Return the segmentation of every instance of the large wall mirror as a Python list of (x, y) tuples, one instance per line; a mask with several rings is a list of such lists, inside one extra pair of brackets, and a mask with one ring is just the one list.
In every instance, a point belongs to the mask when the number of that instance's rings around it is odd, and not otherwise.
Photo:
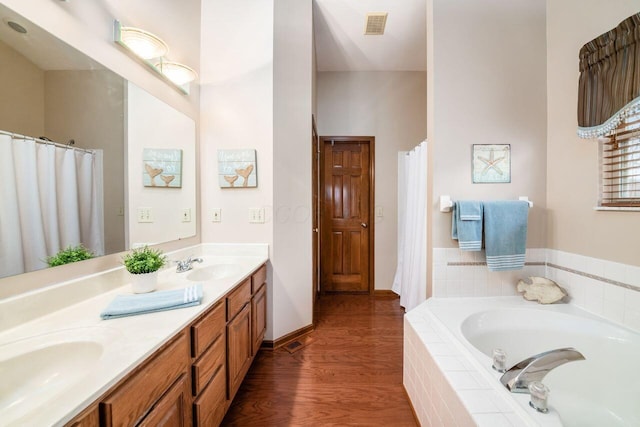
[(46, 268), (46, 258), (70, 245), (82, 244), (99, 256), (120, 252), (140, 244), (154, 244), (194, 236), (196, 231), (195, 121), (137, 87), (4, 6), (0, 5), (0, 115), (0, 278)]

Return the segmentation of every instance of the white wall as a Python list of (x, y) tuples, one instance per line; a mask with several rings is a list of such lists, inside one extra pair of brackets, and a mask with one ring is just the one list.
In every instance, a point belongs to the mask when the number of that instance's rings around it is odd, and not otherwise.
[[(200, 161), (202, 173), (202, 236), (204, 242), (229, 242), (244, 243), (249, 242), (272, 243), (273, 235), (272, 211), (273, 191), (273, 1), (245, 0), (230, 2), (217, 0), (203, 3), (202, 11), (201, 104), (201, 150)], [(217, 149), (242, 149), (257, 150), (257, 188), (222, 189), (218, 186), (217, 169)], [(267, 222), (260, 224), (249, 224), (249, 208), (264, 207), (267, 214)], [(221, 208), (221, 222), (213, 224), (211, 211), (215, 208)]]
[(317, 77), (318, 131), (321, 136), (375, 136), (375, 206), (383, 208), (383, 217), (375, 219), (375, 289), (391, 289), (396, 267), (397, 243), (397, 152), (409, 150), (426, 138), (426, 72), (318, 72)]
[[(285, 1), (244, 0), (232, 2), (218, 0), (203, 3), (202, 12), (202, 45), (201, 102), (202, 234), (204, 242), (257, 242), (270, 244), (267, 340), (274, 340), (310, 324), (312, 319), (311, 242), (309, 208), (311, 201), (311, 127), (312, 83), (311, 0)], [(217, 149), (252, 148), (257, 150), (258, 187), (251, 189), (219, 189), (217, 182)], [(265, 208), (266, 220), (264, 224), (249, 224), (249, 208)], [(211, 210), (221, 208), (221, 222), (213, 224)]]
[(273, 337), (279, 337), (312, 323), (313, 306), (312, 265), (312, 214), (311, 210), (312, 180), (312, 129), (311, 121), (313, 98), (313, 75), (312, 0), (278, 0), (275, 4), (274, 29), (274, 185), (273, 248), (271, 261), (273, 266)]
[[(130, 82), (127, 87), (127, 175), (128, 219), (128, 247), (136, 247), (141, 245), (181, 239), (193, 236), (196, 232), (197, 213), (195, 204), (196, 196), (196, 132), (194, 120), (174, 109)], [(144, 148), (165, 149), (182, 149), (182, 172), (181, 176), (182, 186), (178, 188), (148, 187), (143, 186), (143, 152)], [(137, 210), (143, 207), (152, 209), (153, 222), (137, 222)], [(185, 209), (190, 211), (191, 221), (185, 222), (182, 217)]]
[(636, 266), (640, 266), (640, 212), (598, 212), (593, 210), (598, 198), (598, 148), (596, 140), (581, 140), (576, 135), (577, 122), (578, 52), (583, 45), (601, 34), (614, 28), (624, 19), (640, 10), (640, 0), (576, 0), (552, 1), (548, 0), (547, 7), (548, 49), (547, 53), (548, 139), (547, 158), (548, 242), (550, 248), (568, 252)]

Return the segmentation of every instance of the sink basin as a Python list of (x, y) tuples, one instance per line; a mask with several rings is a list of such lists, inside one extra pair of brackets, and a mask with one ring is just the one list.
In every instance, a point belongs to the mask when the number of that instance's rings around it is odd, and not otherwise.
[(240, 266), (236, 264), (216, 264), (206, 267), (195, 269), (188, 274), (186, 278), (193, 281), (204, 281), (221, 279), (232, 276), (241, 272)]
[(105, 351), (107, 342), (119, 332), (103, 328), (78, 328), (39, 335), (15, 341), (0, 346), (0, 417), (3, 425), (24, 425), (22, 420), (27, 419), (32, 412), (41, 410), (67, 394), (72, 387), (94, 372), (100, 369), (100, 361)]

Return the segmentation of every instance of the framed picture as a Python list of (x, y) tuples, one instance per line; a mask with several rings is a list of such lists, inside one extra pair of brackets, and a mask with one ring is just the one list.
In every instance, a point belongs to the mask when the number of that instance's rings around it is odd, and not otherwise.
[(231, 150), (218, 150), (218, 180), (220, 188), (253, 188), (257, 187), (257, 175), (256, 150), (252, 149), (233, 149)]
[(143, 185), (146, 187), (153, 187), (182, 188), (182, 149), (165, 149), (143, 148)]
[(472, 149), (472, 177), (473, 183), (511, 183), (511, 169), (510, 144), (473, 144)]

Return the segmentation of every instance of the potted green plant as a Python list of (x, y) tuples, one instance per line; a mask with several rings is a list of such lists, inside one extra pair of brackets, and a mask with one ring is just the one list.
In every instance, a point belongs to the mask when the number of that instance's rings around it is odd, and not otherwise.
[(66, 264), (84, 260), (89, 259), (95, 257), (95, 255), (81, 244), (75, 246), (71, 246), (71, 245), (55, 254), (54, 256), (47, 257), (46, 261), (49, 267), (53, 267)]
[(133, 293), (147, 293), (155, 290), (157, 284), (158, 270), (165, 265), (167, 261), (166, 257), (160, 249), (153, 249), (146, 246), (134, 249), (123, 257), (123, 264), (131, 276)]

